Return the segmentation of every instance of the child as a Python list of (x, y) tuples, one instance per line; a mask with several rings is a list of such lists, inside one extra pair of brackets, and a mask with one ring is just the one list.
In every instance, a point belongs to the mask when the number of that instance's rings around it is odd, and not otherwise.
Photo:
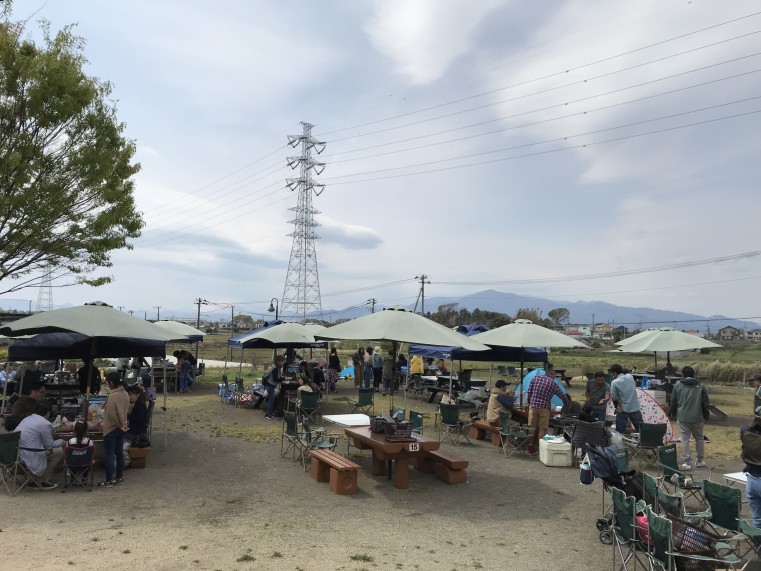
[(74, 428), (74, 437), (68, 440), (67, 445), (86, 446), (93, 447), (94, 445), (91, 439), (85, 436), (88, 427), (87, 422), (82, 419), (76, 421)]

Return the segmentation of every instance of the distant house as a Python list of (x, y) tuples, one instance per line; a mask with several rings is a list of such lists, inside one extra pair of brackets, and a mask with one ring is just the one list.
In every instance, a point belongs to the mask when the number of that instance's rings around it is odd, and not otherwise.
[(612, 338), (613, 334), (613, 326), (606, 323), (602, 323), (594, 326), (593, 336), (603, 339), (608, 339)]
[(591, 326), (589, 325), (573, 324), (575, 325), (567, 325), (565, 328), (565, 333), (575, 338), (584, 337), (590, 337), (592, 333)]
[(742, 333), (738, 328), (731, 326), (726, 326), (718, 330), (717, 336), (719, 340), (726, 341), (733, 341), (742, 338)]
[(698, 337), (704, 337), (704, 335), (698, 330), (686, 330), (683, 332), (694, 335)]
[(612, 332), (614, 338), (618, 338), (623, 339), (627, 337), (629, 332), (628, 333), (628, 329), (624, 326), (619, 326), (615, 328), (614, 328)]
[(753, 342), (761, 342), (761, 329), (754, 329), (749, 331), (748, 331), (746, 335), (747, 339)]

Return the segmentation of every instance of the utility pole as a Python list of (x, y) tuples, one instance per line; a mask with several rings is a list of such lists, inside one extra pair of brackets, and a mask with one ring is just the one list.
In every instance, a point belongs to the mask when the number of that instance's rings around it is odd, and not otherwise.
[(162, 306), (152, 306), (157, 309), (157, 321), (160, 321), (160, 307)]
[(117, 306), (117, 309), (120, 311), (122, 311), (124, 306)]
[(374, 313), (375, 311), (375, 306), (377, 302), (376, 298), (371, 298), (367, 300), (366, 305), (370, 305), (371, 307), (371, 312)]
[(128, 313), (132, 316), (134, 314), (134, 310), (128, 310)]
[(595, 315), (593, 312), (592, 317), (592, 329), (591, 331), (592, 337), (595, 337)]
[(414, 278), (420, 280), (421, 287), (420, 291), (421, 307), (421, 315), (425, 316), (424, 302), (425, 304), (425, 294), (424, 285), (432, 283), (428, 280), (429, 276), (422, 274)]
[[(201, 305), (206, 305), (209, 303), (207, 300), (200, 298), (196, 298), (195, 302), (193, 302), (197, 304), (197, 322), (196, 328), (200, 330), (200, 323)], [(198, 340), (196, 343), (195, 357), (196, 361), (196, 371), (198, 366), (197, 366), (199, 347), (200, 343)]]
[(231, 311), (231, 320), (230, 325), (231, 335), (231, 339), (234, 333), (234, 305), (230, 305)]

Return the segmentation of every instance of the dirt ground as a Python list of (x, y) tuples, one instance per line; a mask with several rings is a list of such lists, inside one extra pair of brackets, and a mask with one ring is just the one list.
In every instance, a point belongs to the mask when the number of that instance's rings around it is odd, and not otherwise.
[[(455, 450), (470, 461), (467, 484), (447, 485), (431, 475), (411, 470), (412, 488), (398, 491), (386, 477), (371, 477), (369, 452), (351, 457), (363, 466), (356, 496), (340, 496), (330, 493), (327, 484), (314, 482), (298, 463), (280, 457), (280, 423), (264, 420), (262, 411), (236, 408), (218, 400), (215, 386), (200, 385), (190, 394), (169, 397), (167, 447), (164, 443), (162, 412), (156, 407), (153, 444), (146, 469), (128, 469), (124, 486), (107, 489), (38, 492), (23, 490), (15, 497), (0, 496), (0, 543), (2, 547), (2, 570), (71, 569), (241, 570), (266, 568), (280, 570), (411, 570), (512, 569), (526, 571), (554, 569), (599, 570), (611, 567), (612, 550), (599, 542), (595, 522), (601, 513), (602, 485), (583, 486), (578, 483), (578, 468), (547, 468), (536, 458), (517, 456), (507, 459), (486, 441), (462, 445)], [(350, 413), (347, 402), (330, 396), (326, 413)], [(738, 462), (721, 461), (715, 465), (714, 480), (721, 481), (720, 474), (740, 468)], [(345, 440), (337, 450), (345, 453)]]

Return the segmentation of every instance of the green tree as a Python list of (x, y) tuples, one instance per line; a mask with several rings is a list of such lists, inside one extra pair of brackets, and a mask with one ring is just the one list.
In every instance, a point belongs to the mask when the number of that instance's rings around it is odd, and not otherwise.
[(556, 308), (548, 312), (548, 317), (555, 328), (559, 329), (566, 324), (567, 324), (570, 318), (570, 311), (566, 308)]
[(527, 319), (538, 325), (542, 325), (544, 321), (541, 314), (541, 310), (537, 308), (520, 308), (516, 313), (514, 317), (515, 320), (520, 319)]
[(110, 282), (112, 277), (93, 275), (99, 268), (111, 267), (110, 252), (131, 246), (126, 240), (138, 237), (144, 224), (133, 198), (134, 177), (140, 166), (132, 161), (135, 151), (134, 142), (124, 137), (125, 124), (117, 122), (115, 104), (110, 100), (111, 84), (85, 74), (84, 40), (67, 27), (52, 35), (47, 24), (42, 25), (43, 39), (39, 45), (27, 36), (24, 24), (11, 22), (7, 3), (0, 27), (0, 204), (0, 294), (40, 285), (43, 268), (49, 267), (59, 286), (79, 284), (100, 285)]

